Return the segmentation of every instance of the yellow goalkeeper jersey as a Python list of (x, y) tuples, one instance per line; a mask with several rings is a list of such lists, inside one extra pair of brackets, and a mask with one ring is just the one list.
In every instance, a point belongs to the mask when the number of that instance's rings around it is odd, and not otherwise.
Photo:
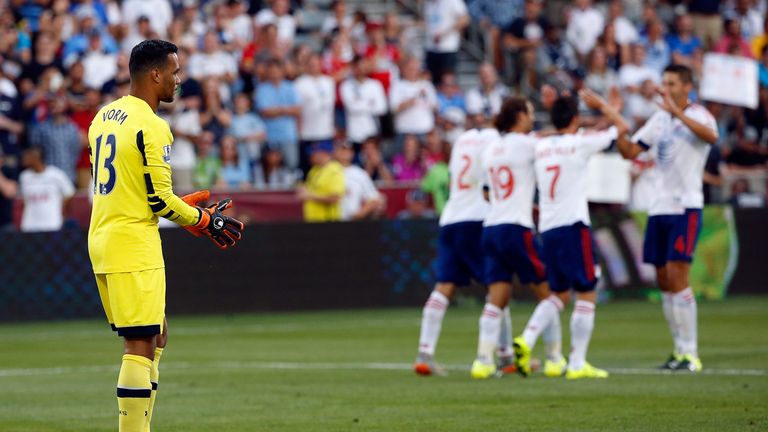
[(91, 157), (94, 194), (88, 241), (90, 256), (95, 274), (130, 272), (161, 268), (164, 264), (158, 227), (158, 217), (162, 216), (181, 225), (192, 225), (199, 221), (200, 211), (189, 205), (173, 194), (171, 180), (170, 151), (173, 138), (168, 124), (156, 114), (144, 100), (131, 96), (125, 96), (103, 107), (97, 114), (90, 126), (88, 135)]

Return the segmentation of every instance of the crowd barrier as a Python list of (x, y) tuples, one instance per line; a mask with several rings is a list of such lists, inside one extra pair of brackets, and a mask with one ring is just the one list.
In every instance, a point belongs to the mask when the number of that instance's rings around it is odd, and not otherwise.
[[(224, 251), (179, 229), (162, 229), (162, 236), (166, 267), (168, 314), (236, 313), (243, 312), (422, 305), (431, 289), (438, 227), (435, 220), (393, 221), (315, 224), (293, 223), (262, 223), (248, 226), (243, 240), (235, 249)], [(78, 228), (51, 233), (1, 233), (0, 268), (0, 321), (85, 318), (103, 316), (87, 253), (87, 234)], [(694, 268), (692, 284), (703, 297), (720, 299), (723, 295), (768, 293), (765, 246), (768, 242), (768, 210), (717, 208), (706, 211), (702, 241)], [(592, 212), (604, 279), (602, 289), (612, 297), (639, 297), (654, 292), (651, 272), (639, 264), (642, 218), (612, 210)], [(476, 286), (474, 293), (480, 295), (482, 291)]]

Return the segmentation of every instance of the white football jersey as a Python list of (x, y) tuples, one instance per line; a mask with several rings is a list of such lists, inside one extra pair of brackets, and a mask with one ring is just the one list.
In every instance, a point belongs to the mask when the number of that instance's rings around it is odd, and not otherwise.
[(440, 226), (469, 221), (483, 221), (488, 211), (489, 205), (483, 195), (484, 177), (481, 159), (484, 149), (492, 142), (501, 138), (495, 129), (486, 128), (481, 130), (472, 129), (465, 132), (457, 138), (453, 146), (449, 163), (450, 181), (450, 195), (441, 215)]
[(536, 179), (539, 195), (540, 216), (539, 221), (539, 230), (543, 232), (554, 228), (572, 225), (578, 222), (591, 225), (588, 208), (586, 193), (587, 169), (590, 156), (609, 147), (617, 137), (617, 129), (612, 127), (607, 130), (598, 132), (590, 131), (573, 134), (555, 135), (539, 139), (535, 147), (535, 165)]
[(485, 219), (484, 226), (490, 226), (502, 224), (516, 224), (529, 228), (533, 228), (532, 206), (536, 183), (534, 167), (534, 160), (536, 137), (529, 134), (509, 133), (489, 144), (482, 155), (482, 166), (489, 185), (490, 209)]
[[(649, 211), (649, 215), (672, 214), (683, 214), (686, 208), (703, 208), (703, 172), (710, 148), (709, 144), (696, 136), (680, 119), (674, 118), (666, 111), (658, 110), (632, 138), (632, 141), (639, 144), (650, 151), (656, 162), (653, 168), (656, 193)], [(716, 119), (702, 106), (697, 104), (690, 104), (684, 111), (685, 115), (711, 128), (717, 133)]]

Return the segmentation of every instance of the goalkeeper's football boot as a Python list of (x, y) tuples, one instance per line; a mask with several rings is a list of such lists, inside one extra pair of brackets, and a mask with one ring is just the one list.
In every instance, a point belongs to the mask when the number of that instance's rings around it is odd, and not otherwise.
[(547, 359), (544, 364), (544, 376), (554, 378), (557, 377), (561, 377), (565, 374), (567, 366), (567, 362), (565, 358), (562, 358), (558, 361), (554, 361)]
[(685, 355), (681, 361), (677, 364), (674, 370), (677, 371), (684, 371), (694, 373), (700, 372), (703, 368), (702, 363), (699, 358), (689, 355)]
[(486, 363), (479, 360), (475, 360), (472, 365), (470, 374), (472, 378), (477, 379), (487, 379), (493, 377), (497, 375), (497, 366), (493, 363)]
[(414, 371), (418, 374), (424, 376), (432, 376), (430, 375), (444, 376), (448, 373), (440, 366), (436, 363), (432, 355), (421, 353), (420, 352), (414, 365)]
[(676, 352), (672, 352), (669, 357), (659, 368), (663, 370), (675, 370), (679, 364), (683, 361), (684, 357)]
[(574, 370), (569, 367), (566, 372), (566, 379), (573, 380), (573, 379), (592, 378), (607, 378), (610, 374), (605, 370), (593, 367), (590, 363), (585, 362), (582, 368), (578, 370)]
[(515, 364), (517, 367), (517, 371), (521, 376), (526, 377), (532, 373), (531, 356), (531, 350), (525, 341), (523, 337), (519, 336), (513, 340), (513, 348), (515, 355)]

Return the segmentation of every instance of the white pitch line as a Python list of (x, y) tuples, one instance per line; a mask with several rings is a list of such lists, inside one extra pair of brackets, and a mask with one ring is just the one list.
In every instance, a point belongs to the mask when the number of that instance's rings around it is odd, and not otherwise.
[[(226, 361), (224, 362), (204, 362), (200, 363), (184, 362), (168, 362), (163, 366), (163, 370), (184, 370), (200, 368), (229, 369), (236, 369), (245, 370), (249, 369), (270, 370), (365, 370), (388, 371), (411, 371), (412, 363), (391, 363), (381, 362), (359, 363), (315, 363), (293, 362)], [(104, 365), (100, 366), (37, 368), (0, 369), (0, 377), (21, 377), (89, 373), (115, 372), (119, 369), (115, 365), (109, 366)], [(768, 376), (768, 370), (760, 369), (705, 369), (699, 374), (710, 376), (742, 376), (761, 377)], [(693, 376), (695, 374), (677, 373), (655, 369), (633, 368), (606, 368), (614, 375), (631, 375), (654, 376), (662, 375)], [(455, 371), (469, 371), (468, 365), (450, 364), (452, 365), (444, 365), (445, 369)]]

